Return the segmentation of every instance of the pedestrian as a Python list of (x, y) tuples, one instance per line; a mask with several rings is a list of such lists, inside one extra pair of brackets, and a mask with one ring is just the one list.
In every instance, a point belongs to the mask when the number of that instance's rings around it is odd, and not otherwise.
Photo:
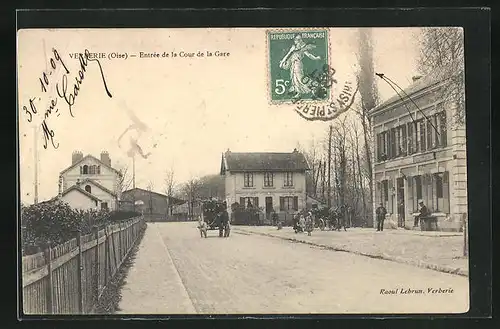
[(309, 211), (305, 219), (305, 229), (308, 234), (308, 236), (311, 236), (311, 232), (313, 231), (313, 222), (312, 213), (310, 212)]
[(379, 206), (376, 210), (377, 229), (377, 231), (383, 231), (384, 222), (387, 211), (381, 202)]
[(429, 214), (428, 209), (423, 202), (424, 201), (420, 201), (419, 204), (419, 213), (416, 217), (415, 215), (414, 226), (414, 227), (418, 227), (419, 221), (421, 221), (421, 219), (426, 217)]

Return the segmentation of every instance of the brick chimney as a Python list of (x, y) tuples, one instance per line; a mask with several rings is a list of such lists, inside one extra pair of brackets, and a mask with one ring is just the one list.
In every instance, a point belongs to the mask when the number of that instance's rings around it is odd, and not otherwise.
[(101, 154), (100, 158), (101, 162), (102, 162), (107, 165), (110, 166), (111, 166), (111, 160), (108, 152), (106, 151), (102, 151)]
[(74, 151), (72, 154), (72, 164), (74, 164), (81, 160), (82, 158), (83, 160), (83, 153), (79, 151)]

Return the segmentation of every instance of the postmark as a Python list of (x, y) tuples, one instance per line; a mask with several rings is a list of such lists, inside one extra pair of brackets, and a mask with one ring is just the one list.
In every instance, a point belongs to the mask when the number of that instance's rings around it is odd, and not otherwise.
[(288, 105), (304, 119), (314, 121), (329, 121), (348, 110), (354, 102), (357, 91), (356, 75), (353, 67), (336, 67), (332, 66), (330, 38), (328, 29), (290, 29), (285, 30), (267, 30), (268, 60), (268, 93), (271, 104), (279, 106)]

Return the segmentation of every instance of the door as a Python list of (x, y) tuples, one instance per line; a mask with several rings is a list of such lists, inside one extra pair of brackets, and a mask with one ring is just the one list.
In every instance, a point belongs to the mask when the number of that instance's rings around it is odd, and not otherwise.
[(270, 214), (273, 209), (273, 202), (272, 197), (266, 197), (265, 200), (265, 209), (267, 217), (268, 219), (270, 216)]
[(405, 225), (405, 201), (404, 203), (405, 198), (404, 189), (404, 182), (403, 178), (397, 178), (397, 186), (398, 192), (397, 190), (398, 204), (398, 209), (397, 207), (398, 215), (398, 226), (400, 227), (404, 227)]

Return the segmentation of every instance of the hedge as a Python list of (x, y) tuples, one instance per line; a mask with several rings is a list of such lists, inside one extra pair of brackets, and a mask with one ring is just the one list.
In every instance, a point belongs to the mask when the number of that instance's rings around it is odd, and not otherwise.
[(114, 222), (121, 221), (140, 215), (134, 212), (129, 212), (115, 211), (111, 212), (104, 210), (79, 210), (71, 208), (67, 203), (60, 201), (49, 201), (27, 206), (29, 207), (21, 206), (21, 242), (23, 255), (27, 255), (36, 253), (50, 246), (54, 246), (65, 242), (77, 236), (79, 231), (83, 235), (91, 233), (94, 227), (101, 227)]

